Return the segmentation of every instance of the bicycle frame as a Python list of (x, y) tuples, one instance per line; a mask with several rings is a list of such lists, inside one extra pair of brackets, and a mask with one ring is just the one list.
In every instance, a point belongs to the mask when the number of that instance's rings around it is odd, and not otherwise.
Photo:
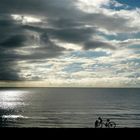
[(98, 128), (115, 128), (116, 127), (116, 123), (111, 121), (107, 122), (108, 121), (102, 121), (104, 122), (99, 122), (98, 125), (97, 129)]

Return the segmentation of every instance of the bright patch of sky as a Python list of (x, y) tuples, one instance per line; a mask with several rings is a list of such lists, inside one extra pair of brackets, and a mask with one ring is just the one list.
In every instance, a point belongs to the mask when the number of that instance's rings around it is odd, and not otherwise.
[(127, 5), (131, 7), (132, 8), (139, 8), (140, 6), (140, 1), (138, 0), (117, 0), (118, 2), (124, 5)]

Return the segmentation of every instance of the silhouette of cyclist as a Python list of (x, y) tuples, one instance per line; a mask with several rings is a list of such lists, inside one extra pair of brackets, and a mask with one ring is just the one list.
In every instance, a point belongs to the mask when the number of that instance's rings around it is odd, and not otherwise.
[(95, 128), (98, 128), (100, 124), (104, 123), (103, 122), (102, 118), (100, 117), (99, 116), (98, 120), (95, 121)]
[(99, 121), (97, 119), (95, 122), (95, 128), (98, 128), (99, 124)]
[(104, 123), (103, 122), (102, 118), (100, 116), (98, 119), (100, 124)]
[(107, 119), (105, 126), (108, 128), (109, 128), (110, 119)]

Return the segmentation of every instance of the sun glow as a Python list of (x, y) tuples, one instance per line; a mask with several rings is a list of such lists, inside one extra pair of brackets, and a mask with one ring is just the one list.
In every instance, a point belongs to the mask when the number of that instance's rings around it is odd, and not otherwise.
[(17, 21), (23, 23), (37, 23), (41, 22), (41, 19), (35, 17), (23, 15), (11, 15), (12, 18)]
[(3, 90), (5, 91), (0, 91), (0, 108), (4, 109), (8, 109), (6, 108), (10, 109), (14, 108), (22, 104), (23, 106), (22, 102), (22, 98), (24, 95), (25, 91), (11, 90)]

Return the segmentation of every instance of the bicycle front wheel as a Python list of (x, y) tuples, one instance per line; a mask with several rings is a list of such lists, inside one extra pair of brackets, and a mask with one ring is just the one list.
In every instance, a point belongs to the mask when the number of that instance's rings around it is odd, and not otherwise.
[(110, 122), (108, 125), (109, 128), (116, 128), (116, 123), (114, 122)]

